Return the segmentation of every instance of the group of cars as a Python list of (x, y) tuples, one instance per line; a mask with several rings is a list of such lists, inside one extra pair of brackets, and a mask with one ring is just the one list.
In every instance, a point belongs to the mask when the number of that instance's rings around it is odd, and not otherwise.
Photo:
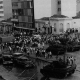
[(23, 53), (15, 53), (11, 54), (0, 54), (0, 63), (7, 66), (14, 66), (24, 68), (34, 68), (35, 66), (34, 62), (30, 59), (23, 55)]

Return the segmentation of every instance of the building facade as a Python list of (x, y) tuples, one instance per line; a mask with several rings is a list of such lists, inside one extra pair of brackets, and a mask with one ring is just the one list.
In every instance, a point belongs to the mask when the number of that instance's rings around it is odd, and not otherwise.
[(11, 0), (0, 0), (0, 21), (8, 19), (8, 18), (12, 17), (12, 9)]
[(54, 27), (52, 31), (53, 34), (60, 34), (65, 33), (67, 29), (72, 28), (73, 28), (72, 25), (72, 18), (64, 17), (55, 17), (57, 18), (51, 17), (50, 20), (50, 25)]
[(35, 20), (35, 24), (36, 32), (41, 33), (51, 34), (52, 32), (52, 26), (50, 26), (50, 22), (49, 17), (44, 17), (40, 19), (37, 19)]
[(58, 17), (51, 16), (50, 19), (50, 25), (54, 27), (52, 31), (53, 34), (60, 34), (66, 32), (66, 30), (70, 29), (71, 28), (75, 29), (73, 30), (78, 30), (79, 33), (80, 31), (80, 18), (76, 16), (71, 18), (65, 16), (63, 17), (60, 15), (56, 16)]
[(76, 0), (51, 0), (51, 5), (52, 11), (51, 9), (52, 13), (51, 11), (52, 15), (56, 14), (63, 15), (70, 17), (76, 16), (77, 10), (77, 4)]
[[(58, 5), (57, 10), (57, 14), (65, 15), (66, 16), (71, 17), (76, 16), (77, 10), (77, 6), (76, 8), (77, 3), (76, 0), (57, 0), (57, 7)], [(52, 0), (52, 1), (53, 1), (54, 0)]]
[(76, 18), (74, 17), (72, 21), (72, 24), (73, 28), (78, 29), (78, 32), (80, 32), (80, 18)]
[(12, 0), (12, 9), (13, 19), (11, 20), (13, 23), (14, 27), (21, 29), (32, 30), (34, 30), (34, 26), (35, 28), (34, 23), (34, 0)]
[(80, 11), (80, 0), (76, 0), (77, 4), (77, 13), (79, 13)]

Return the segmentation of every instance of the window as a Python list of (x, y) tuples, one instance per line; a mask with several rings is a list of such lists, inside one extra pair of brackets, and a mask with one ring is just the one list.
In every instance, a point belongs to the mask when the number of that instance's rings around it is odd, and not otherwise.
[(4, 11), (0, 11), (0, 13), (4, 13)]
[(21, 3), (19, 1), (18, 6), (18, 8), (21, 8)]
[(28, 23), (26, 23), (26, 27), (28, 28)]
[(23, 16), (21, 17), (23, 22), (25, 21), (25, 17)]
[(0, 4), (4, 3), (2, 2), (4, 1), (0, 1)]
[(33, 16), (33, 7), (31, 10), (31, 16)]
[(30, 8), (33, 8), (33, 2), (31, 0), (30, 4)]
[(27, 8), (30, 8), (30, 2), (28, 0), (27, 4)]
[(13, 15), (14, 20), (15, 19), (18, 19), (18, 16)]
[(13, 15), (18, 15), (18, 10), (17, 9), (13, 9), (12, 11)]
[(28, 22), (28, 16), (25, 16), (25, 22)]
[(61, 11), (61, 8), (58, 8), (58, 11)]
[(56, 23), (54, 23), (54, 32), (56, 32)]
[(26, 27), (26, 23), (23, 23), (23, 27)]
[(28, 11), (28, 15), (32, 15), (31, 9), (27, 9)]
[(23, 12), (24, 14), (23, 9), (18, 9), (18, 13), (20, 16), (24, 15)]
[(24, 8), (30, 8), (30, 2), (29, 1), (25, 1), (24, 4)]
[(28, 22), (32, 22), (32, 17), (30, 15), (28, 18)]
[(64, 32), (63, 25), (64, 24), (60, 23), (60, 32)]
[(32, 28), (32, 24), (29, 24), (29, 28)]
[(18, 6), (18, 3), (17, 2), (13, 2), (12, 5), (13, 6)]
[(28, 10), (26, 9), (24, 9), (24, 15), (27, 16), (28, 14)]
[(5, 16), (0, 16), (0, 18), (3, 18)]
[(24, 2), (24, 8), (27, 8), (27, 2), (28, 1)]
[(73, 23), (76, 24), (76, 22)]
[(58, 1), (58, 5), (62, 4), (61, 3), (61, 1)]
[(19, 18), (19, 22), (22, 22), (22, 19), (20, 15)]
[(71, 28), (70, 27), (70, 23), (67, 23), (67, 29)]
[(0, 9), (4, 8), (2, 7), (4, 6), (0, 6)]
[(24, 23), (19, 23), (20, 28), (21, 27), (24, 27)]
[(24, 2), (21, 2), (21, 8), (24, 8)]

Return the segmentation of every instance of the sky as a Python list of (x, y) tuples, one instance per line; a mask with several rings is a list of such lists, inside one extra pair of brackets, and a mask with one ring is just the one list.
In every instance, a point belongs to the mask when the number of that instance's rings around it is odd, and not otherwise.
[(39, 19), (43, 17), (43, 16), (46, 17), (50, 17), (51, 15), (51, 0), (45, 0), (47, 1), (43, 0), (34, 0), (34, 7), (35, 19)]

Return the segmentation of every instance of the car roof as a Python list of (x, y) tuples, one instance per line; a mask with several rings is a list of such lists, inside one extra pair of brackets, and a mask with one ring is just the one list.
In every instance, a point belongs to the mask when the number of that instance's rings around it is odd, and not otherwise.
[(20, 57), (17, 58), (19, 59), (28, 59), (28, 58), (24, 56), (20, 56)]
[(19, 55), (24, 53), (14, 53), (12, 54)]

